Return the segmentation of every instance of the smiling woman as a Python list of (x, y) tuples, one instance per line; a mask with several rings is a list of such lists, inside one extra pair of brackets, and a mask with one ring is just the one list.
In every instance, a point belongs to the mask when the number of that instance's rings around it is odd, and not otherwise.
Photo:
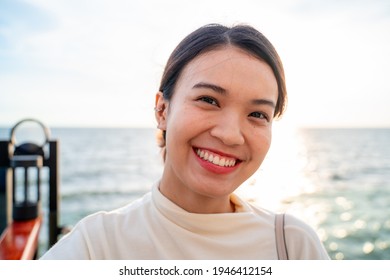
[(267, 154), (271, 144), (273, 119), (282, 115), (286, 100), (286, 91), (282, 64), (273, 46), (261, 33), (249, 26), (239, 25), (231, 28), (215, 24), (202, 27), (187, 36), (177, 47), (168, 60), (156, 98), (155, 115), (161, 135), (160, 143), (164, 150), (164, 169), (161, 179), (153, 186), (152, 191), (136, 201), (118, 210), (96, 213), (84, 219), (67, 235), (41, 258), (46, 259), (281, 259), (284, 254), (290, 259), (329, 259), (327, 254), (313, 229), (294, 217), (286, 214), (284, 220), (277, 219), (278, 215), (250, 204), (233, 193), (238, 187), (258, 170)]
[[(160, 184), (160, 191), (167, 197), (189, 212), (205, 213), (220, 213), (227, 212), (232, 206), (229, 199), (231, 193), (258, 169), (270, 146), (272, 121), (278, 96), (278, 87), (271, 69), (266, 63), (250, 55), (236, 47), (228, 46), (207, 52), (194, 59), (184, 69), (175, 87), (175, 92), (170, 101), (164, 98), (162, 92), (157, 95), (157, 108), (164, 108), (156, 114), (160, 129), (166, 131), (167, 145), (167, 151), (163, 178)], [(235, 162), (234, 166), (219, 166), (219, 158)], [(196, 150), (203, 151), (207, 159), (197, 156)], [(218, 157), (218, 164), (213, 163)]]

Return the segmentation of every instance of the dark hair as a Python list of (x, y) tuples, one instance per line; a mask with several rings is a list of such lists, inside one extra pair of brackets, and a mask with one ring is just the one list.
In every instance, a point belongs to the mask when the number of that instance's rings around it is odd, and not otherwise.
[[(170, 56), (165, 67), (161, 81), (159, 90), (163, 93), (163, 97), (169, 101), (174, 94), (175, 86), (185, 66), (198, 56), (209, 51), (225, 46), (235, 46), (247, 52), (268, 64), (271, 68), (275, 76), (278, 87), (278, 97), (274, 115), (276, 117), (280, 117), (283, 113), (285, 109), (287, 99), (287, 95), (283, 65), (278, 54), (273, 46), (265, 36), (253, 27), (246, 25), (237, 25), (232, 27), (228, 27), (218, 24), (210, 24), (199, 28), (184, 38), (174, 50)], [(165, 131), (163, 131), (163, 136), (160, 142), (161, 147), (165, 147)]]

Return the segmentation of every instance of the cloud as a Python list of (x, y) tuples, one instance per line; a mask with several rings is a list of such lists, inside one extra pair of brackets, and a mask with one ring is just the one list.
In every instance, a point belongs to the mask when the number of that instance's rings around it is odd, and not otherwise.
[[(253, 0), (231, 1), (127, 1), (123, 0), (105, 1), (75, 1), (71, 0), (45, 1), (41, 0), (19, 1), (6, 0), (0, 3), (0, 81), (2, 88), (0, 95), (0, 124), (12, 123), (27, 113), (32, 116), (41, 116), (56, 124), (81, 125), (154, 125), (153, 115), (148, 110), (153, 107), (154, 96), (166, 60), (171, 51), (184, 36), (201, 25), (211, 22), (218, 22), (227, 24), (248, 23), (260, 29), (276, 46), (285, 64), (290, 100), (289, 110), (298, 124), (313, 123), (335, 125), (347, 111), (345, 106), (333, 106), (334, 116), (329, 118), (320, 110), (309, 109), (335, 105), (330, 100), (337, 100), (337, 104), (346, 104), (357, 107), (366, 102), (367, 91), (373, 100), (371, 107), (383, 108), (379, 104), (390, 101), (384, 96), (390, 90), (386, 82), (387, 66), (390, 62), (388, 51), (390, 44), (389, 4), (385, 1), (305, 1), (257, 1)], [(385, 114), (389, 125), (390, 117), (387, 112), (378, 112)], [(356, 116), (356, 122), (362, 121), (360, 116)], [(353, 108), (352, 113), (356, 114), (358, 108)], [(355, 106), (350, 100), (358, 100)]]

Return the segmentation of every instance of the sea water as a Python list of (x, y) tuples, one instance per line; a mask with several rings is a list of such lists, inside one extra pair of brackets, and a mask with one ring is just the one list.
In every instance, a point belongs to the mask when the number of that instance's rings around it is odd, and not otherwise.
[[(390, 259), (390, 129), (312, 129), (280, 130), (274, 129), (273, 142), (270, 151), (260, 169), (237, 190), (238, 194), (252, 203), (273, 211), (289, 213), (305, 221), (315, 229), (332, 259)], [(72, 227), (82, 218), (97, 211), (108, 211), (122, 206), (133, 201), (149, 191), (152, 185), (160, 178), (163, 166), (160, 151), (156, 144), (154, 129), (130, 128), (51, 128), (52, 139), (58, 139), (60, 144), (60, 224)], [(47, 201), (48, 185), (44, 182), (47, 175), (43, 169), (42, 190), (43, 215), (47, 215)], [(46, 223), (41, 231), (39, 255), (43, 254), (47, 248), (48, 231)], [(0, 139), (9, 138), (9, 129), (0, 129)]]

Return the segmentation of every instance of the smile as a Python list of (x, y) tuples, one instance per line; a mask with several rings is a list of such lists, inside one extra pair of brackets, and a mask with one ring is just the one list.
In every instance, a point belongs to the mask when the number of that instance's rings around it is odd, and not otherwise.
[(198, 156), (202, 159), (211, 163), (217, 166), (224, 167), (234, 167), (236, 164), (238, 160), (220, 155), (212, 152), (208, 150), (205, 150), (197, 148), (196, 147), (195, 151)]

